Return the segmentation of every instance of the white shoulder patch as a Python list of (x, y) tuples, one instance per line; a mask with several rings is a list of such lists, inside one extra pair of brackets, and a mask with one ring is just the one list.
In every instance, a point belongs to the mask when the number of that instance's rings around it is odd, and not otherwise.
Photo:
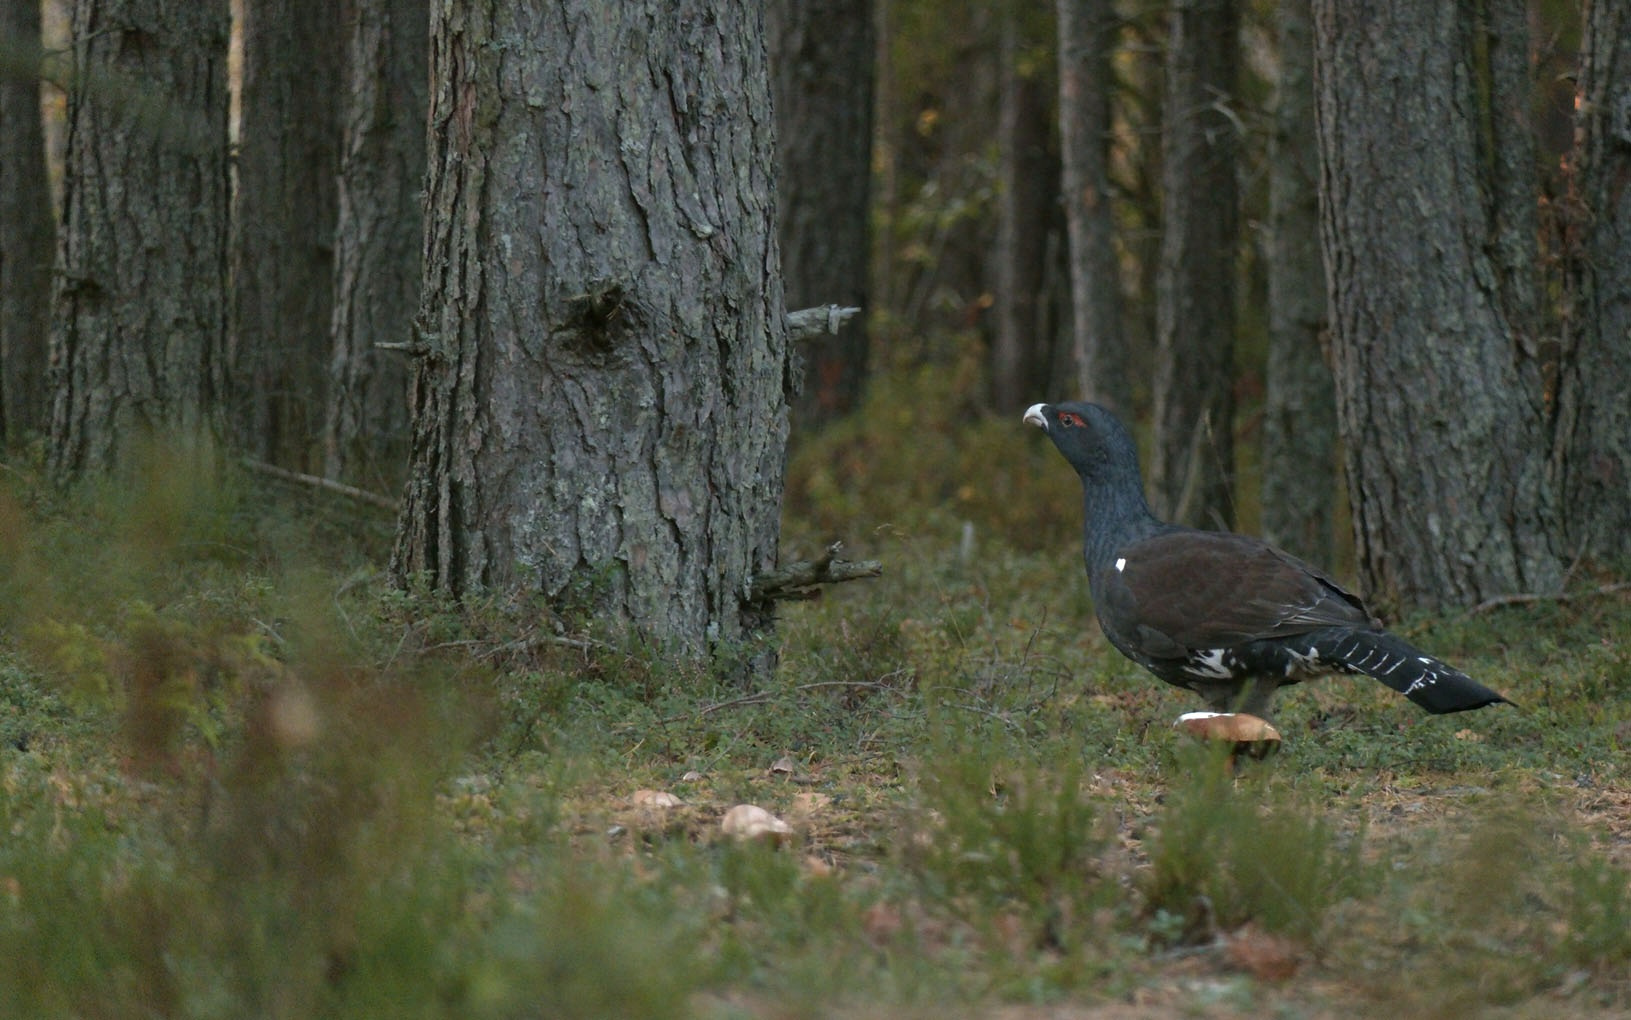
[(1119, 572), (1123, 572), (1127, 561), (1125, 558), (1118, 558), (1115, 562), (1115, 569)]

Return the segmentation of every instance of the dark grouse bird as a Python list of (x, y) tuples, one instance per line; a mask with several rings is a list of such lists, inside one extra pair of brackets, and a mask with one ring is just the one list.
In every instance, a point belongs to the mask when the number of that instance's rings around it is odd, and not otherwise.
[(1118, 650), (1168, 683), (1197, 692), (1212, 710), (1266, 716), (1277, 688), (1329, 673), (1366, 673), (1433, 713), (1457, 712), (1503, 702), (1507, 699), (1384, 630), (1359, 599), (1312, 567), (1258, 539), (1241, 535), (1192, 529), (1158, 521), (1145, 500), (1133, 438), (1110, 411), (1088, 402), (1030, 406), (1023, 419), (1043, 429), (1082, 479), (1085, 505), (1085, 561), (1096, 612), (1106, 637)]

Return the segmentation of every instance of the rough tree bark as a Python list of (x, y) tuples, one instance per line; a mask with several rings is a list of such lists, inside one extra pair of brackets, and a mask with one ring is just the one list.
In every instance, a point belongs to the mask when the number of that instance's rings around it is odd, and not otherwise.
[(45, 160), (40, 97), (41, 10), (38, 0), (0, 0), (0, 444), (17, 441), (29, 432), (43, 431), (46, 422), (45, 379), (49, 325), (51, 274), (55, 241), (55, 227)]
[(245, 0), (242, 30), (244, 52), (234, 220), (233, 411), (235, 438), (241, 448), (260, 459), (303, 471), (319, 468), (319, 445), (324, 417), (334, 276), (333, 249), (336, 218), (337, 119), (344, 18), (328, 0)]
[(1131, 413), (1127, 339), (1121, 323), (1120, 267), (1114, 239), (1113, 199), (1109, 169), (1113, 80), (1111, 60), (1120, 21), (1110, 0), (1058, 0), (1056, 9), (1058, 41), (1059, 115), (1063, 202), (1069, 235), (1069, 274), (1073, 316), (1072, 343), (1077, 397), (1100, 403), (1125, 418)]
[(1207, 527), (1228, 527), (1233, 520), (1233, 357), (1238, 210), (1237, 160), (1239, 131), (1230, 108), (1236, 101), (1239, 13), (1237, 0), (1174, 0), (1171, 10), (1163, 134), (1163, 233), (1157, 283), (1157, 362), (1154, 389), (1156, 440), (1151, 461), (1151, 490), (1159, 511), (1176, 520)]
[(72, 17), (73, 72), (68, 95), (64, 211), (49, 363), (53, 398), (49, 465), (57, 479), (114, 466), (123, 444), (145, 433), (207, 430), (217, 425), (225, 348), (228, 208), (227, 119), (228, 4), (223, 0), (177, 4), (161, 0), (76, 0)]
[(1268, 332), (1262, 464), (1262, 532), (1268, 540), (1315, 563), (1330, 562), (1336, 482), (1336, 416), (1332, 377), (1323, 352), (1327, 326), (1325, 273), (1319, 237), (1318, 150), (1313, 107), (1313, 49), (1310, 0), (1284, 0), (1277, 9), (1279, 63), (1272, 149), (1269, 163)]
[(1022, 66), (1020, 14), (1011, 10), (1004, 16), (998, 126), (998, 218), (992, 287), (994, 302), (991, 366), (993, 403), (1000, 409), (1024, 408), (1050, 389), (1050, 368), (1054, 348), (1053, 323), (1045, 282), (1048, 266), (1048, 235), (1057, 193), (1056, 159), (1049, 149), (1049, 109), (1044, 79), (1038, 70)]
[(422, 214), (420, 191), (424, 176), (428, 0), (352, 0), (356, 11), (347, 28), (346, 86), (342, 95), (329, 380), (324, 437), (324, 473), (329, 479), (355, 481), (383, 491), (397, 491), (405, 473), (408, 445), (407, 368), (402, 354), (376, 347), (377, 343), (409, 344), (418, 299)]
[[(874, 68), (876, 62), (873, 0), (777, 0), (766, 5), (777, 128), (779, 177), (778, 214), (782, 273), (788, 307), (799, 308), (823, 303), (866, 308), (870, 261), (870, 197)], [(795, 428), (812, 428), (852, 410), (859, 402), (867, 370), (868, 340), (864, 316), (849, 323), (836, 335), (818, 337), (798, 345), (803, 379), (792, 406)]]
[[(1499, 48), (1524, 49), (1521, 19), (1505, 19), (1501, 37), (1478, 37), (1471, 8), (1428, 0), (1396, 0), (1359, 6), (1335, 0), (1315, 0), (1317, 111), (1322, 171), (1322, 233), (1330, 279), (1333, 365), (1359, 566), (1365, 588), (1385, 601), (1432, 609), (1466, 605), (1510, 591), (1551, 591), (1561, 578), (1557, 498), (1549, 479), (1549, 450), (1542, 366), (1530, 324), (1534, 265), (1523, 271), (1522, 213), (1501, 203), (1535, 201), (1534, 169), (1504, 150), (1531, 92)], [(1507, 178), (1528, 175), (1528, 187)]]
[(430, 150), (422, 323), (429, 334), (414, 377), (416, 410), (412, 468), (393, 561), (394, 578), (460, 595), (485, 590), (532, 592), (595, 609), (692, 652), (754, 636), (769, 622), (763, 607), (746, 602), (752, 577), (775, 565), (787, 426), (787, 352), (774, 223), (774, 127), (760, 7), (749, 0), (549, 0), (493, 5), (445, 0), (431, 11)]
[(1578, 219), (1567, 238), (1566, 254), (1568, 306), (1564, 337), (1567, 349), (1560, 396), (1562, 432), (1566, 448), (1564, 490), (1569, 519), (1567, 552), (1572, 556), (1584, 554), (1625, 564), (1631, 557), (1631, 402), (1626, 395), (1631, 389), (1631, 5), (1621, 0), (1590, 0), (1586, 6), (1578, 96), (1571, 210)]

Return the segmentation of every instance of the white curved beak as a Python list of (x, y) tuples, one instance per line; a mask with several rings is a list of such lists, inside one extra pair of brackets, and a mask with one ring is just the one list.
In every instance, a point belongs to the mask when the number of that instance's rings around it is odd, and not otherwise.
[(1026, 410), (1023, 417), (1024, 422), (1043, 429), (1044, 431), (1048, 431), (1048, 423), (1043, 411), (1046, 405), (1039, 403), (1033, 405)]

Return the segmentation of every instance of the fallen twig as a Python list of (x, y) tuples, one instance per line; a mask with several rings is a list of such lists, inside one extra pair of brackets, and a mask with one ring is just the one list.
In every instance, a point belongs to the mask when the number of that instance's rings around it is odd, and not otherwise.
[(1573, 592), (1539, 593), (1512, 593), (1492, 597), (1483, 601), (1466, 611), (1465, 616), (1477, 615), (1503, 606), (1544, 602), (1568, 602), (1589, 597), (1598, 597), (1620, 591), (1631, 590), (1631, 581), (1606, 584), (1590, 590)]
[(377, 507), (394, 512), (398, 509), (397, 501), (385, 496), (329, 479), (294, 471), (251, 458), (242, 458), (241, 463), (250, 470), (286, 481), (309, 486), (340, 495)]

